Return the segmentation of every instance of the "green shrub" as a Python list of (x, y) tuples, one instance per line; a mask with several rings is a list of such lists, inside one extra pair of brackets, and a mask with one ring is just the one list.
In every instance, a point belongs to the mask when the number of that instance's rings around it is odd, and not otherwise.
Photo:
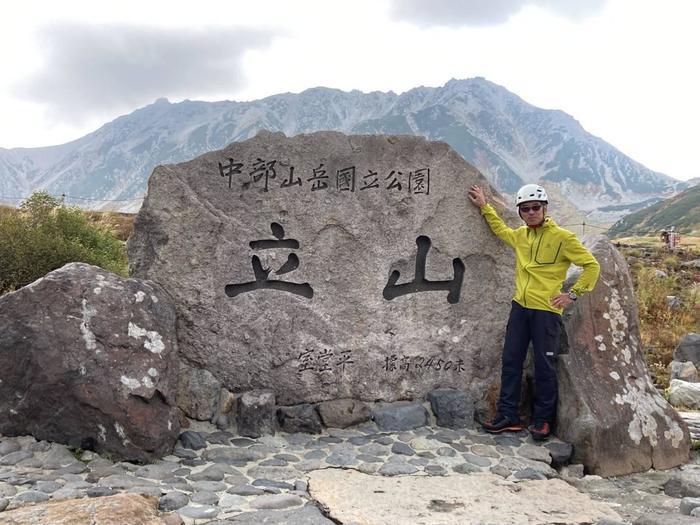
[(674, 255), (671, 255), (664, 258), (663, 263), (669, 270), (675, 270), (679, 269), (680, 265), (680, 261), (678, 257)]
[(127, 263), (124, 245), (108, 230), (99, 226), (91, 225), (86, 216), (80, 209), (66, 206), (46, 192), (36, 192), (20, 205), (19, 210), (5, 209), (0, 210), (0, 294), (26, 285), (69, 262), (86, 262), (123, 276), (127, 276)]

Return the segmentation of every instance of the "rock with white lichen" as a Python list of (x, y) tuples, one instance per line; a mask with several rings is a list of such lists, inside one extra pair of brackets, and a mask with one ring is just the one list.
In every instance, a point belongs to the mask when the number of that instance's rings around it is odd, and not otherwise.
[(174, 337), (176, 320), (174, 307), (167, 294), (156, 283), (134, 279), (126, 279), (86, 264), (71, 263), (16, 291), (0, 298), (0, 433), (7, 435), (31, 434), (38, 439), (54, 441), (126, 459), (144, 461), (162, 456), (171, 450), (179, 434), (179, 425), (175, 404), (178, 368), (177, 346)]
[(615, 476), (651, 469), (666, 469), (688, 462), (690, 438), (686, 424), (653, 385), (644, 361), (635, 295), (627, 264), (611, 243), (601, 239), (591, 249), (601, 265), (600, 279), (594, 291), (580, 299), (574, 307), (564, 315), (564, 322), (568, 336), (569, 352), (559, 357), (560, 398), (558, 408), (557, 436), (574, 445), (574, 462), (585, 464), (590, 473), (606, 476)]

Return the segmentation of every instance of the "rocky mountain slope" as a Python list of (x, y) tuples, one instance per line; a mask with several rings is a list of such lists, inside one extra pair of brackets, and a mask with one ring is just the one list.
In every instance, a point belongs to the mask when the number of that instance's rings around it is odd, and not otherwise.
[(401, 94), (313, 88), (298, 94), (285, 93), (250, 102), (211, 102), (185, 101), (173, 104), (164, 99), (112, 121), (96, 131), (70, 143), (52, 147), (0, 149), (0, 200), (13, 205), (37, 188), (75, 198), (67, 201), (91, 207), (135, 211), (139, 208), (152, 167), (164, 163), (176, 163), (255, 135), (259, 129), (281, 131), (288, 135), (333, 129), (347, 133), (418, 134), (433, 140), (444, 140), (488, 177), (501, 192), (511, 195), (522, 183), (538, 181), (557, 190), (593, 220), (610, 221), (627, 213), (631, 207), (674, 194), (688, 185), (648, 169), (600, 139), (586, 132), (574, 118), (560, 111), (536, 108), (502, 87), (481, 78), (463, 80), (453, 80), (438, 88), (419, 87)]

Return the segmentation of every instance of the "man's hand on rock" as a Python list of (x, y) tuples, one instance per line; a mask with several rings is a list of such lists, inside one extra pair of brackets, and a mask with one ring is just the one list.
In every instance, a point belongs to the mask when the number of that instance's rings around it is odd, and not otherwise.
[(486, 203), (486, 199), (482, 190), (479, 186), (473, 185), (468, 191), (468, 195), (469, 199), (473, 205), (479, 208), (483, 207)]

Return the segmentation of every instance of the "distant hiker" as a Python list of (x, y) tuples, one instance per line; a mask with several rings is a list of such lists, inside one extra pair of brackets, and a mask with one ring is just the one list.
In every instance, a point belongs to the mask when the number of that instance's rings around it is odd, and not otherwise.
[[(523, 429), (518, 413), (523, 367), (530, 341), (533, 343), (535, 368), (534, 403), (529, 430), (534, 440), (542, 440), (548, 438), (555, 417), (558, 391), (555, 365), (561, 329), (561, 312), (583, 294), (592, 291), (601, 271), (598, 262), (573, 233), (560, 227), (546, 215), (548, 200), (545, 190), (537, 184), (527, 184), (517, 192), (516, 200), (519, 216), (526, 224), (516, 229), (507, 226), (487, 201), (481, 188), (473, 185), (468, 192), (469, 199), (480, 211), (495, 235), (514, 249), (516, 258), (515, 277), (516, 288), (507, 327), (502, 357), (501, 388), (495, 418), (482, 424), (486, 431), (493, 433), (508, 431), (517, 432)], [(583, 268), (582, 274), (567, 294), (561, 289), (571, 262)]]
[(674, 231), (674, 227), (672, 227), (668, 230), (663, 230), (661, 234), (661, 239), (664, 243), (666, 247), (669, 251), (674, 251), (677, 245), (680, 241), (680, 236)]
[(671, 226), (671, 227), (668, 232), (668, 248), (671, 252), (672, 251), (676, 249), (676, 245), (680, 239), (680, 236), (673, 230), (675, 230), (675, 226)]

